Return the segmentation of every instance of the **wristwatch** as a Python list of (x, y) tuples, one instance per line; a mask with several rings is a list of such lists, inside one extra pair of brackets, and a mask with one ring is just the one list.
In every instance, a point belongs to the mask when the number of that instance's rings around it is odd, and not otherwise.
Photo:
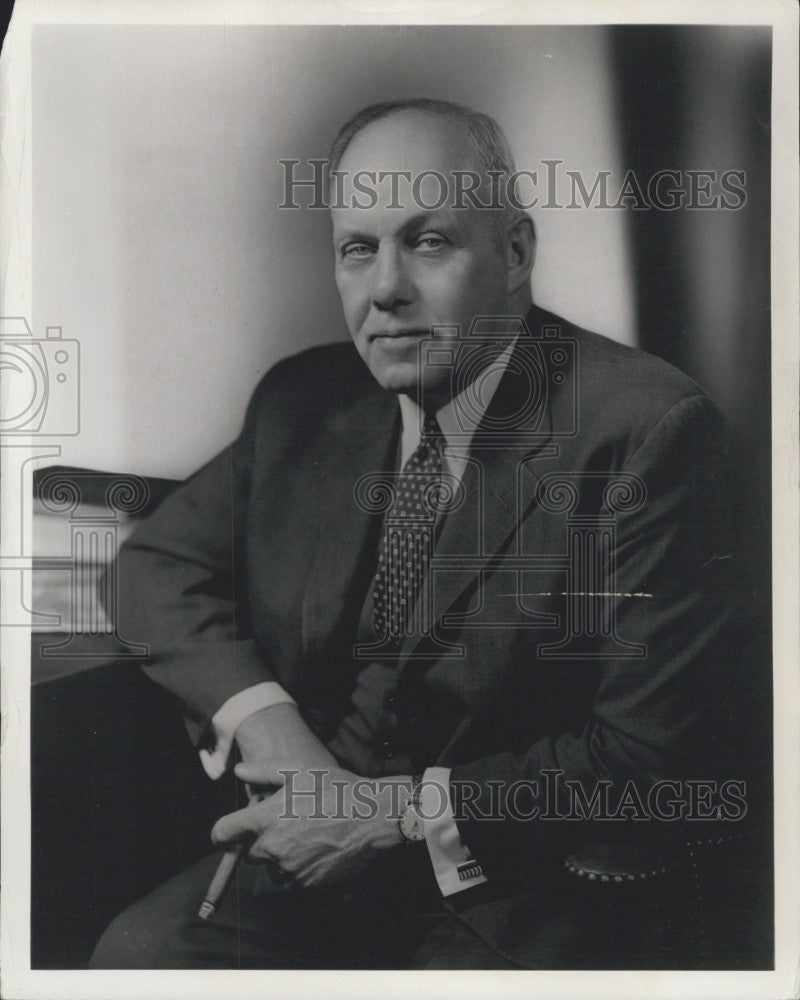
[(397, 822), (398, 828), (405, 841), (409, 843), (418, 843), (425, 840), (423, 821), (419, 811), (422, 780), (422, 775), (415, 775), (412, 779), (412, 788), (410, 798), (402, 810)]

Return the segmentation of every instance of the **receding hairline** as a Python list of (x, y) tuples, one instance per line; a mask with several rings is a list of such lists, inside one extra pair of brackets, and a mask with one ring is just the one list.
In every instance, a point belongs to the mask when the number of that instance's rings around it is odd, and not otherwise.
[(450, 122), (463, 135), (467, 149), (471, 152), (482, 175), (481, 188), (493, 174), (501, 179), (497, 190), (491, 180), (492, 190), (498, 193), (491, 198), (499, 197), (501, 211), (491, 213), (499, 236), (508, 224), (528, 215), (509, 203), (505, 186), (509, 178), (516, 173), (516, 166), (509, 142), (501, 126), (492, 116), (457, 103), (431, 98), (412, 98), (374, 104), (363, 108), (341, 126), (329, 149), (328, 166), (328, 178), (332, 180), (353, 140), (372, 125), (393, 118), (417, 119)]
[(455, 149), (451, 137), (461, 139), (464, 149), (468, 150), (478, 166), (484, 167), (483, 157), (477, 148), (466, 124), (443, 114), (415, 108), (398, 108), (368, 122), (360, 127), (349, 136), (345, 145), (339, 150), (336, 160), (329, 159), (329, 170), (333, 171), (339, 168), (346, 155), (350, 152), (352, 146), (360, 139), (366, 139), (371, 129), (376, 126), (389, 125), (393, 122), (418, 123), (425, 125), (436, 123), (450, 127), (449, 132), (441, 132), (436, 137), (443, 150)]
[(497, 169), (511, 174), (515, 169), (514, 160), (505, 134), (495, 119), (482, 112), (477, 112), (464, 105), (432, 98), (414, 98), (374, 104), (363, 108), (343, 124), (330, 146), (328, 162), (329, 171), (336, 170), (351, 142), (372, 124), (395, 117), (419, 117), (449, 122), (460, 130), (484, 169)]

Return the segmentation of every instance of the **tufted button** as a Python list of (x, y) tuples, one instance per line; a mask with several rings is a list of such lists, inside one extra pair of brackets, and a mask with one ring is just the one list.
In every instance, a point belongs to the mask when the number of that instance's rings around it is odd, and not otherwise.
[(419, 726), (419, 717), (413, 716), (408, 719), (408, 727), (415, 728)]
[(390, 759), (394, 757), (394, 748), (391, 740), (387, 740), (382, 744), (383, 750), (383, 755), (386, 759)]

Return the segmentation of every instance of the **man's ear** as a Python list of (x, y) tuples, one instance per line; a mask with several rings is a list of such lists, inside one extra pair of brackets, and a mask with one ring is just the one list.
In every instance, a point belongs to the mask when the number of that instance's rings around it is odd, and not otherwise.
[(508, 273), (508, 291), (511, 296), (529, 281), (534, 262), (536, 241), (533, 222), (528, 215), (522, 214), (509, 225), (506, 231), (505, 247)]

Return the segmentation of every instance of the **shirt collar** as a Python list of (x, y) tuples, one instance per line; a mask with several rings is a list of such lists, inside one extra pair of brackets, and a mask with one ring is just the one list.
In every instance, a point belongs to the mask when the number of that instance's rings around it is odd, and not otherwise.
[[(481, 392), (478, 400), (470, 398), (468, 405), (464, 405), (469, 386), (437, 411), (436, 415), (448, 449), (457, 449), (462, 455), (468, 451), (475, 431), (482, 420), (504, 374), (518, 339), (518, 334), (482, 376)], [(407, 461), (419, 443), (423, 416), (422, 410), (412, 398), (401, 393), (399, 400), (402, 418), (402, 465)]]

